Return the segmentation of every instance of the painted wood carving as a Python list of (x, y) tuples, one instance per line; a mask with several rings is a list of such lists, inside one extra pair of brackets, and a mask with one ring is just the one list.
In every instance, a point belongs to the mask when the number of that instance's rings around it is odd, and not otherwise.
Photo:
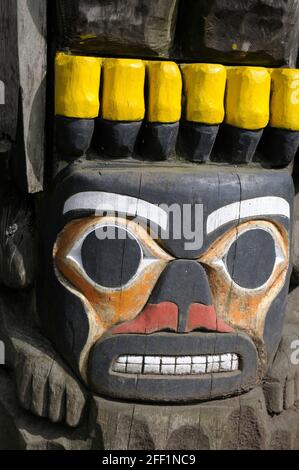
[[(33, 448), (119, 449), (298, 448), (299, 361), (294, 361), (294, 341), (299, 343), (298, 294), (297, 156), (299, 144), (299, 72), (297, 68), (299, 7), (297, 1), (128, 0), (58, 0), (49, 6), (49, 31), (48, 96), (29, 127), (25, 125), (33, 93), (26, 79), (22, 35), (32, 24), (31, 19), (22, 31), (20, 3), (11, 8), (19, 25), (18, 60), (22, 62), (17, 124), (10, 136), (0, 122), (2, 180), (0, 218), (0, 285), (0, 339), (6, 347), (6, 370), (0, 372), (0, 404), (18, 432), (11, 446)], [(47, 12), (41, 7), (34, 17), (29, 1), (27, 14), (44, 27)], [(44, 53), (36, 69), (38, 82), (43, 79)], [(46, 152), (41, 127), (47, 115)], [(0, 447), (8, 440), (0, 431)], [(44, 418), (44, 432), (39, 432), (40, 418)]]
[(283, 305), (289, 278), (290, 227), (293, 184), (285, 171), (252, 170), (245, 168), (227, 171), (203, 166), (143, 164), (91, 162), (71, 165), (60, 175), (49, 201), (45, 226), (47, 256), (44, 260), (44, 283), (41, 309), (44, 324), (52, 340), (95, 393), (131, 400), (178, 402), (199, 401), (247, 390), (261, 381), (276, 351), (283, 322)]

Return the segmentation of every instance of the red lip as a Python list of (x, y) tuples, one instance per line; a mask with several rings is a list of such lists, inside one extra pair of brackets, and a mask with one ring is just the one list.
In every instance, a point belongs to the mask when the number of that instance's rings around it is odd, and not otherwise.
[[(165, 330), (178, 332), (178, 306), (172, 302), (163, 302), (158, 304), (148, 304), (141, 314), (133, 320), (121, 324), (117, 326), (112, 330), (112, 334), (149, 334)], [(213, 304), (208, 306), (197, 303), (193, 303), (189, 307), (185, 333), (200, 329), (224, 333), (230, 333), (235, 330), (216, 316)]]

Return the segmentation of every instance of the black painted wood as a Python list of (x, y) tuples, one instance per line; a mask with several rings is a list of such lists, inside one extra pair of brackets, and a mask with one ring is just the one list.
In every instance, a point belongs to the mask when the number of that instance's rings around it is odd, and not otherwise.
[(226, 261), (227, 269), (233, 281), (241, 287), (245, 288), (254, 289), (262, 286), (269, 278), (275, 265), (276, 257), (275, 243), (271, 235), (267, 231), (254, 229), (245, 232), (239, 235), (237, 239), (231, 246), (227, 254)]
[(145, 158), (155, 160), (165, 160), (175, 155), (177, 139), (179, 128), (179, 123), (148, 123), (144, 123), (140, 137), (139, 148), (140, 155)]
[(137, 240), (133, 238), (122, 227), (107, 226), (102, 226), (97, 228), (87, 236), (82, 245), (81, 254), (83, 268), (92, 281), (101, 286), (109, 288), (118, 288), (124, 286), (133, 278), (137, 271), (142, 258), (142, 250)]
[(151, 295), (149, 300), (149, 304), (158, 304), (162, 302), (173, 302), (178, 306), (179, 314), (179, 320), (178, 331), (182, 333), (185, 332), (187, 319), (190, 306), (194, 303), (208, 305), (212, 305), (212, 298), (207, 276), (205, 270), (198, 262), (191, 260), (176, 260), (170, 264), (162, 274)]
[(90, 146), (93, 135), (95, 123), (93, 119), (83, 119), (71, 118), (60, 116), (55, 116), (55, 133), (56, 147), (58, 151), (64, 159), (75, 157), (80, 157), (86, 153)]
[(268, 126), (265, 130), (259, 146), (259, 154), (257, 155), (257, 159), (267, 166), (272, 168), (285, 166), (292, 162), (294, 159), (299, 146), (299, 132), (283, 129), (275, 128)]
[[(249, 388), (257, 381), (257, 355), (255, 346), (248, 337), (234, 334), (196, 333), (181, 335), (170, 333), (161, 333), (150, 335), (117, 335), (98, 342), (92, 350), (89, 362), (89, 385), (95, 393), (121, 399), (152, 402), (156, 401), (173, 403), (178, 402), (196, 402), (210, 399), (214, 397), (222, 397), (238, 390)], [(150, 375), (138, 375), (138, 381), (135, 374), (114, 374), (109, 371), (114, 358), (124, 354), (141, 355), (179, 355), (220, 354), (233, 351), (243, 359), (242, 371), (237, 371), (229, 376), (225, 374), (216, 378), (216, 374), (206, 374), (199, 376), (182, 377), (174, 376), (158, 379)], [(218, 337), (224, 337), (220, 342)], [(215, 379), (216, 383), (212, 386)]]
[(142, 125), (142, 121), (131, 122), (111, 121), (101, 119), (98, 123), (97, 133), (99, 150), (101, 155), (114, 158), (123, 158), (132, 156), (135, 150), (138, 135)]
[(179, 139), (179, 154), (188, 160), (196, 162), (205, 162), (209, 161), (219, 129), (219, 125), (207, 125), (199, 123), (182, 120), (180, 124)]
[(226, 124), (221, 124), (213, 154), (211, 157), (211, 161), (219, 162), (223, 162), (235, 164), (242, 164), (251, 163), (263, 133), (263, 129), (254, 131), (239, 128)]

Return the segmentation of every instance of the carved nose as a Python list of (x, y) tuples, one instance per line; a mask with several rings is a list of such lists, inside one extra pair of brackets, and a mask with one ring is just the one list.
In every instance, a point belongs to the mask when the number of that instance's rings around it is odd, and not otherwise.
[(222, 320), (217, 318), (213, 304), (212, 298), (207, 276), (205, 270), (198, 262), (190, 260), (176, 260), (169, 264), (166, 270), (164, 271), (149, 300), (149, 304), (159, 305), (163, 302), (170, 302), (176, 305), (178, 309), (178, 321), (177, 332), (189, 332), (198, 329), (203, 329), (222, 332), (231, 332), (234, 330)]
[(212, 331), (225, 332), (233, 332), (234, 330), (222, 320), (217, 317), (212, 302), (212, 298), (207, 276), (205, 270), (198, 262), (189, 260), (177, 260), (170, 263), (161, 276), (150, 297), (147, 305), (141, 314), (135, 319), (118, 326), (113, 329), (113, 334), (137, 333), (148, 334), (167, 329), (181, 333), (189, 332), (201, 329)]

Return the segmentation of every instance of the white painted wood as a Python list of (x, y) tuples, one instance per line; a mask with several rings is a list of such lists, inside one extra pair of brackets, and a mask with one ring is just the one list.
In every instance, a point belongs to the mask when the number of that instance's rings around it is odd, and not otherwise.
[(168, 215), (166, 211), (155, 205), (143, 200), (129, 196), (97, 191), (87, 191), (78, 193), (70, 197), (65, 203), (63, 211), (63, 215), (73, 210), (81, 210), (86, 209), (95, 211), (96, 215), (99, 215), (103, 212), (107, 212), (127, 214), (129, 216), (144, 218), (153, 222), (166, 231), (168, 220)]
[(230, 204), (222, 207), (213, 212), (208, 216), (207, 223), (207, 234), (209, 234), (225, 224), (232, 221), (242, 219), (249, 217), (253, 218), (258, 216), (279, 215), (289, 218), (290, 216), (290, 207), (288, 202), (283, 198), (271, 196), (267, 196), (265, 197), (260, 197), (246, 200)]

